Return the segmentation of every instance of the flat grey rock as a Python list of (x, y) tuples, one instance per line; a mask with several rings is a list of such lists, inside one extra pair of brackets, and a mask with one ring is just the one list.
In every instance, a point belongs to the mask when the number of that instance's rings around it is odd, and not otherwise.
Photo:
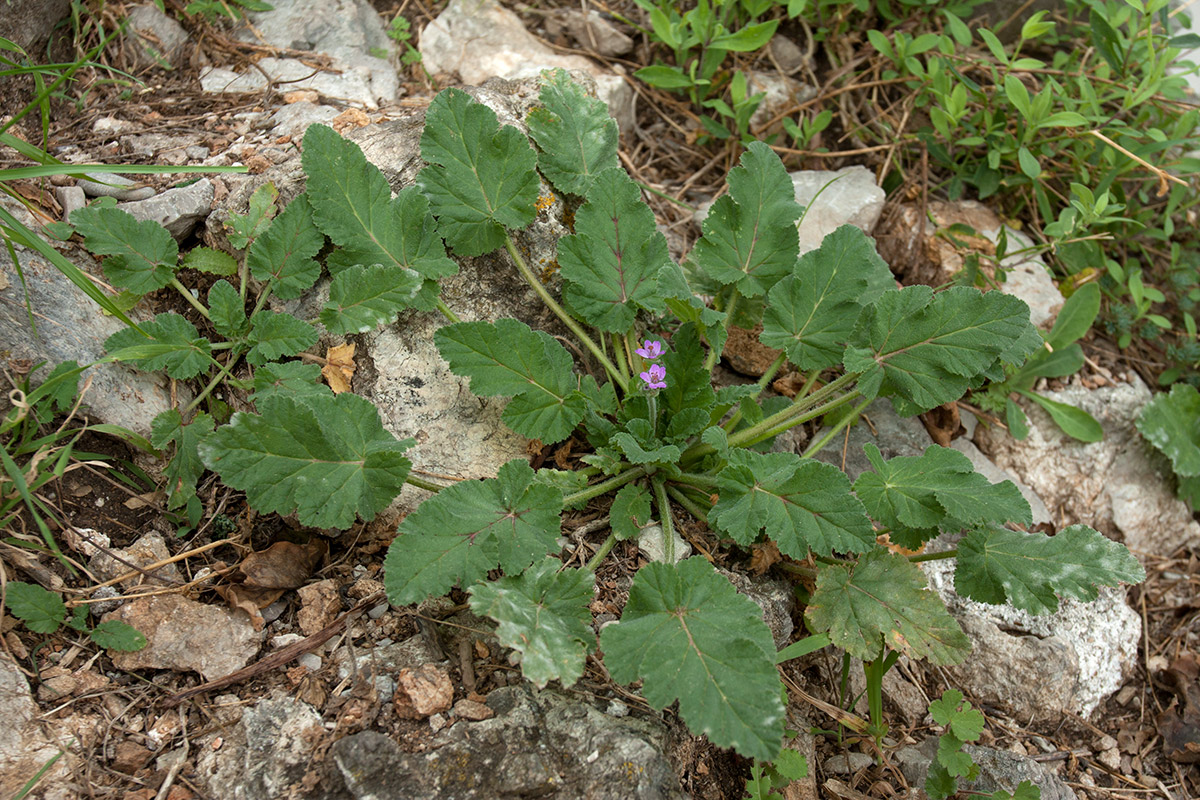
[(204, 178), (187, 186), (169, 189), (148, 199), (118, 204), (118, 208), (132, 214), (136, 219), (156, 222), (166, 228), (177, 241), (182, 241), (194, 230), (197, 224), (209, 215), (216, 188), (210, 179)]

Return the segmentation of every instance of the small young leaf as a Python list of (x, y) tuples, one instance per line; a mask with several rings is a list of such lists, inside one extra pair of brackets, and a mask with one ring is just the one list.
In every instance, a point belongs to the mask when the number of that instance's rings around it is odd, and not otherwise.
[(591, 572), (581, 569), (562, 569), (562, 563), (555, 558), (547, 558), (531, 567), (518, 577), (506, 577), (490, 583), (478, 583), (471, 587), (470, 606), (473, 612), (490, 617), (498, 622), (497, 636), (501, 644), (519, 652), (523, 676), (541, 690), (550, 680), (558, 679), (564, 688), (570, 688), (582, 675), (587, 653), (594, 648), (595, 634), (592, 629), (589, 605), (593, 598), (595, 580)]
[(942, 764), (940, 760), (935, 759), (930, 765), (924, 787), (925, 791), (930, 800), (945, 800), (957, 791), (957, 781), (948, 771), (946, 766)]
[(609, 115), (606, 105), (598, 99), (588, 96), (578, 84), (573, 81), (565, 70), (557, 69), (543, 75), (540, 96), (543, 107), (533, 109), (526, 119), (530, 134), (541, 150), (538, 159), (539, 169), (559, 191), (581, 196), (586, 194), (596, 175), (610, 167), (617, 167), (618, 131), (616, 123)]
[(324, 236), (313, 222), (313, 211), (306, 195), (300, 195), (281, 213), (251, 245), (246, 258), (246, 266), (252, 277), (260, 281), (272, 281), (272, 293), (281, 299), (295, 299), (314, 285), (320, 274), (320, 266), (314, 259), (324, 244)]
[(791, 273), (798, 254), (798, 235), (794, 224), (803, 210), (795, 200), (795, 188), (779, 157), (763, 142), (752, 142), (740, 159), (740, 165), (730, 171), (728, 177), (729, 193), (714, 203), (702, 226), (703, 236), (695, 245), (691, 258), (708, 277), (722, 284), (735, 284), (742, 294), (749, 297), (765, 294), (777, 281)]
[(1092, 282), (1076, 289), (1065, 301), (1046, 340), (1054, 351), (1060, 350), (1075, 342), (1088, 333), (1100, 309), (1101, 294), (1099, 284)]
[(845, 346), (862, 308), (896, 285), (891, 271), (878, 255), (871, 239), (856, 226), (845, 224), (825, 237), (819, 248), (801, 256), (791, 275), (780, 281), (769, 293), (760, 340), (769, 347), (786, 350), (789, 360), (804, 370), (823, 369), (840, 363)]
[(289, 395), (329, 394), (329, 390), (320, 383), (321, 369), (318, 365), (298, 362), (269, 363), (257, 369), (254, 374), (253, 393), (250, 398), (256, 404), (269, 397), (280, 394)]
[(1143, 437), (1170, 459), (1174, 471), (1178, 476), (1189, 477), (1200, 475), (1200, 394), (1195, 387), (1181, 382), (1174, 385), (1169, 393), (1159, 394), (1145, 406), (1139, 415), (1136, 424)]
[(136, 363), (146, 371), (165, 370), (171, 378), (180, 379), (192, 378), (205, 371), (211, 362), (211, 343), (200, 335), (195, 327), (183, 317), (172, 312), (157, 315), (153, 320), (141, 323), (140, 327), (146, 336), (131, 328), (125, 328), (116, 332), (105, 341), (105, 349), (114, 360)]
[(208, 303), (212, 323), (217, 332), (228, 339), (237, 338), (244, 334), (247, 321), (244, 302), (236, 289), (226, 281), (222, 280), (213, 284), (208, 293)]
[(693, 293), (681, 268), (673, 263), (668, 263), (659, 271), (657, 292), (667, 307), (683, 323), (693, 323), (703, 335), (705, 341), (712, 350), (722, 353), (727, 335), (727, 330), (724, 324), (726, 314), (710, 308)]
[(267, 182), (257, 188), (250, 197), (247, 215), (233, 215), (224, 224), (229, 230), (229, 242), (237, 250), (245, 249), (250, 242), (264, 231), (275, 211), (274, 203), (278, 200), (279, 193), (273, 182)]
[(558, 488), (534, 481), (534, 470), (523, 460), (513, 460), (502, 466), (496, 478), (456, 483), (428, 499), (404, 519), (386, 557), (384, 582), (390, 602), (399, 605), (415, 602), (444, 593), (453, 587), (479, 580), (498, 565), (511, 574), (519, 573), (540, 557), (558, 551), (557, 539), (561, 527), (562, 493)]
[(56, 365), (37, 388), (26, 396), (25, 401), (36, 408), (43, 398), (49, 401), (53, 409), (59, 412), (64, 412), (71, 408), (78, 393), (79, 380), (82, 369), (75, 360), (67, 360)]
[(641, 190), (622, 168), (608, 169), (596, 176), (587, 194), (587, 201), (575, 214), (575, 234), (560, 239), (557, 255), (566, 286), (565, 297), (571, 307), (592, 326), (608, 332), (627, 333), (639, 309), (662, 311), (663, 306), (657, 295), (659, 270), (670, 262), (666, 240), (657, 229), (653, 212), (641, 199)]
[(428, 198), (442, 235), (459, 255), (474, 256), (490, 252), (504, 244), (505, 228), (522, 229), (534, 219), (539, 182), (535, 169), (537, 157), (524, 135), (511, 126), (500, 127), (495, 113), (460, 90), (447, 89), (437, 95), (427, 111), (421, 142), (421, 156), (429, 165), (420, 171), (416, 180)]
[(1117, 586), (1122, 582), (1137, 583), (1145, 579), (1144, 570), (1127, 548), (1084, 525), (1072, 525), (1052, 537), (1037, 533), (1026, 533), (1000, 528), (971, 531), (960, 543), (954, 586), (960, 594), (990, 604), (1010, 603), (1017, 608), (1036, 614), (1056, 611), (1059, 593), (1088, 603), (1096, 598), (1098, 585)]
[(434, 335), (436, 346), (455, 374), (470, 378), (472, 391), (483, 396), (513, 396), (502, 417), (507, 425), (519, 434), (551, 443), (564, 440), (583, 418), (586, 404), (582, 394), (576, 390), (571, 357), (562, 345), (547, 334), (533, 331), (525, 324), (513, 319), (501, 319), (494, 323), (480, 321), (457, 323), (440, 328)]
[(330, 300), (320, 312), (319, 320), (331, 334), (340, 336), (350, 333), (364, 333), (378, 326), (394, 322), (401, 310), (407, 308), (423, 283), (422, 276), (414, 270), (403, 267), (376, 264), (372, 266), (352, 266), (335, 275), (330, 286)]
[(114, 286), (142, 295), (150, 293), (167, 285), (174, 276), (178, 258), (178, 246), (171, 234), (159, 224), (150, 220), (139, 221), (126, 211), (111, 207), (94, 205), (75, 210), (71, 215), (71, 222), (84, 238), (85, 246), (94, 254), (108, 256), (103, 263), (104, 274)]
[(946, 727), (961, 742), (976, 741), (981, 735), (985, 722), (982, 712), (972, 708), (970, 702), (965, 702), (963, 694), (956, 690), (945, 690), (940, 699), (931, 702), (929, 706), (930, 714), (936, 723)]
[(644, 441), (650, 437), (636, 437), (625, 430), (614, 435), (611, 440), (614, 447), (618, 448), (628, 461), (635, 464), (671, 464), (677, 462), (681, 455), (681, 449), (675, 445), (662, 445), (655, 442)]
[(30, 631), (43, 634), (53, 633), (60, 627), (66, 618), (66, 607), (59, 595), (38, 585), (14, 581), (9, 581), (6, 585), (6, 602), (8, 609), (14, 616), (23, 621)]
[(288, 314), (264, 310), (257, 313), (250, 320), (251, 328), (246, 342), (252, 346), (245, 359), (252, 365), (261, 365), (284, 357), (293, 355), (315, 344), (319, 335), (313, 326)]
[(1020, 394), (1043, 408), (1058, 427), (1071, 437), (1086, 443), (1097, 442), (1103, 439), (1104, 432), (1100, 423), (1086, 411), (1070, 404), (1054, 401), (1030, 391), (1018, 390)]
[(948, 775), (955, 778), (969, 776), (975, 764), (970, 755), (962, 750), (963, 742), (951, 734), (944, 734), (939, 738), (937, 755), (937, 759), (945, 768)]
[(348, 529), (357, 516), (369, 520), (385, 508), (400, 492), (412, 463), (401, 455), (412, 444), (412, 440), (398, 441), (382, 427), (377, 408), (367, 400), (350, 393), (335, 395), (326, 393), (297, 396), (275, 394), (257, 399), (261, 416), (240, 412), (198, 446), (204, 465), (218, 473), (227, 486), (245, 491), (250, 504), (260, 512), (297, 513), (300, 523), (314, 527)]
[(784, 716), (775, 664), (773, 640), (757, 604), (742, 595), (703, 558), (691, 558), (674, 565), (652, 563), (638, 570), (620, 621), (603, 629), (600, 640), (606, 663), (614, 679), (622, 683), (643, 679), (643, 695), (653, 708), (662, 708), (678, 699), (681, 716), (691, 730), (705, 735), (717, 747), (732, 747), (743, 756), (769, 761), (781, 750)]
[(764, 531), (777, 543), (781, 552), (798, 560), (807, 559), (809, 549), (826, 557), (835, 552), (864, 552), (875, 545), (875, 534), (862, 503), (851, 494), (849, 479), (836, 467), (789, 453), (759, 453), (735, 448), (729, 454), (729, 463), (718, 475), (719, 500), (709, 513), (708, 522), (746, 547)]
[(613, 532), (619, 540), (628, 540), (636, 537), (651, 519), (651, 505), (649, 492), (641, 485), (632, 483), (624, 485), (617, 493), (610, 508), (609, 522)]
[(917, 566), (898, 554), (882, 549), (867, 552), (853, 567), (819, 566), (815, 590), (805, 613), (812, 632), (828, 632), (834, 645), (865, 661), (874, 661), (883, 655), (885, 647), (913, 658), (927, 658), (936, 665), (961, 663), (971, 649), (970, 641), (947, 610), (937, 594), (928, 589), (924, 575)]
[(131, 652), (143, 649), (148, 644), (145, 636), (127, 623), (119, 620), (109, 620), (96, 625), (89, 634), (94, 643), (105, 649), (124, 652)]
[(205, 468), (199, 456), (198, 447), (214, 430), (214, 420), (205, 412), (197, 413), (188, 425), (184, 425), (181, 413), (176, 409), (169, 409), (157, 415), (152, 421), (150, 441), (156, 449), (162, 450), (172, 443), (177, 446), (164, 472), (167, 479), (168, 506), (173, 509), (183, 506), (188, 500), (196, 495), (196, 485)]
[(894, 391), (922, 411), (958, 399), (1001, 361), (1017, 361), (1040, 347), (1041, 338), (1029, 322), (1029, 309), (1022, 300), (999, 292), (982, 293), (973, 288), (955, 287), (936, 295), (926, 286), (919, 285), (884, 293), (862, 312), (843, 359), (847, 371), (862, 373), (857, 387), (867, 398)]
[(198, 247), (191, 250), (183, 257), (180, 266), (220, 276), (228, 276), (236, 274), (238, 267), (238, 262), (234, 257), (224, 252), (205, 247)]

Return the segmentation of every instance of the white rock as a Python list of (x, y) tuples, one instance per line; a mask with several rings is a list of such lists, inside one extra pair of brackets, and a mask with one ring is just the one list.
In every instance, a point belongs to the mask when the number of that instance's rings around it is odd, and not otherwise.
[(300, 139), (311, 124), (329, 124), (340, 112), (332, 107), (304, 101), (282, 106), (275, 112), (270, 121), (272, 128), (269, 135), (274, 139), (289, 135), (294, 139)]
[(128, 30), (135, 38), (138, 46), (133, 49), (135, 63), (140, 67), (160, 66), (168, 69), (181, 66), (184, 49), (189, 37), (186, 31), (178, 21), (162, 12), (153, 4), (134, 6), (128, 13)]
[(446, 8), (421, 34), (420, 45), (424, 65), (431, 73), (456, 72), (465, 84), (480, 85), (493, 76), (513, 80), (538, 76), (541, 71), (558, 67), (586, 72), (595, 78), (600, 99), (604, 101), (623, 132), (632, 132), (635, 122), (634, 110), (635, 94), (622, 77), (603, 71), (583, 57), (557, 54), (539, 42), (525, 30), (518, 16), (491, 0), (451, 0)]
[[(1005, 257), (1000, 263), (1005, 272), (1005, 282), (1000, 285), (1000, 291), (1019, 298), (1029, 306), (1031, 322), (1037, 327), (1047, 329), (1052, 326), (1064, 302), (1064, 298), (1052, 279), (1048, 268), (1040, 255), (1017, 253)], [(1004, 225), (1008, 244), (1007, 251), (1024, 250), (1033, 247), (1033, 241), (1022, 233)], [(994, 243), (999, 240), (1000, 228), (980, 232)]]
[(853, 224), (868, 234), (872, 233), (882, 212), (886, 194), (876, 183), (873, 173), (864, 166), (854, 165), (835, 171), (802, 171), (791, 173), (797, 202), (807, 209), (799, 228), (801, 254), (819, 247), (825, 236), (845, 224)]
[[(1008, 606), (991, 606), (958, 596), (953, 587), (955, 565), (954, 561), (933, 561), (920, 564), (935, 589), (971, 638), (974, 649), (964, 663), (947, 668), (954, 685), (987, 702), (996, 704), (1020, 719), (1056, 720), (1064, 710), (1087, 717), (1109, 696), (1119, 690), (1136, 666), (1142, 619), (1125, 602), (1125, 589), (1101, 588), (1098, 599), (1090, 604), (1062, 598), (1057, 613), (1035, 616)], [(944, 550), (951, 545), (944, 538), (937, 540), (930, 550)]]
[[(643, 528), (637, 538), (639, 550), (650, 560), (656, 562), (663, 562), (667, 560), (664, 531), (661, 525), (653, 524)], [(682, 539), (677, 530), (673, 528), (673, 564), (688, 557), (692, 550), (691, 545)]]
[(200, 73), (200, 80), (202, 91), (210, 93), (252, 93), (264, 91), (268, 84), (266, 77), (256, 70), (251, 70), (244, 73), (238, 73), (226, 68), (212, 67), (204, 67)]
[[(58, 746), (47, 738), (35, 720), (39, 712), (25, 676), (6, 653), (0, 652), (0, 758), (0, 797), (15, 797), (27, 781), (60, 752)], [(58, 724), (62, 734), (62, 746), (68, 749), (68, 756), (59, 759), (43, 778), (42, 786), (50, 786), (70, 773), (74, 758), (70, 753), (70, 744), (73, 740), (72, 732), (60, 720)]]
[(143, 200), (118, 204), (118, 208), (130, 213), (137, 219), (154, 221), (166, 228), (177, 241), (182, 241), (192, 232), (197, 224), (209, 214), (216, 189), (210, 179), (204, 178), (187, 186), (169, 189), (153, 197)]
[[(756, 135), (762, 136), (782, 130), (782, 122), (774, 119), (796, 104), (816, 96), (817, 90), (777, 71), (752, 71), (747, 74), (747, 89), (751, 95), (761, 93), (765, 95), (749, 121), (751, 131)], [(772, 120), (776, 120), (773, 125), (767, 126)]]
[(1054, 512), (1059, 528), (1082, 522), (1112, 537), (1121, 539), (1134, 552), (1168, 554), (1180, 546), (1200, 542), (1200, 527), (1185, 504), (1171, 491), (1169, 465), (1138, 433), (1133, 423), (1151, 396), (1146, 386), (1134, 375), (1133, 382), (1089, 390), (1078, 385), (1041, 393), (1049, 399), (1081, 407), (1098, 420), (1104, 429), (1104, 439), (1087, 445), (1065, 436), (1039, 407), (1023, 400), (1019, 401), (1029, 416), (1030, 434), (1023, 442), (1015, 440), (1002, 430), (980, 426), (975, 433), (976, 445), (1000, 467), (1020, 477)]

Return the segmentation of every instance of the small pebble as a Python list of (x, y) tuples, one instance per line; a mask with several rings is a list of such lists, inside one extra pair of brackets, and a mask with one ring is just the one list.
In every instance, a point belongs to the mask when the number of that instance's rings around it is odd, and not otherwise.
[(270, 641), (271, 646), (275, 648), (282, 648), (304, 639), (301, 635), (293, 633), (286, 633), (273, 636)]
[(440, 713), (435, 713), (428, 718), (429, 724), (432, 730), (436, 733), (446, 727), (447, 723), (446, 717)]
[(627, 716), (629, 713), (629, 708), (623, 703), (614, 699), (609, 704), (605, 711), (605, 713), (611, 716), (619, 718)]
[[(100, 617), (118, 608), (121, 604), (121, 600), (109, 600), (104, 602), (92, 603), (89, 608), (91, 615), (95, 617)], [(93, 598), (114, 598), (119, 597), (119, 593), (115, 587), (108, 586), (97, 589), (92, 595)]]
[(368, 611), (368, 616), (372, 619), (378, 619), (386, 613), (389, 608), (389, 603), (385, 602), (374, 607)]
[(841, 775), (851, 775), (874, 763), (872, 757), (863, 753), (851, 752), (833, 756), (827, 759), (823, 765), (826, 772)]
[(309, 652), (302, 655), (297, 662), (303, 666), (311, 672), (315, 672), (320, 670), (322, 662), (321, 657), (314, 653)]

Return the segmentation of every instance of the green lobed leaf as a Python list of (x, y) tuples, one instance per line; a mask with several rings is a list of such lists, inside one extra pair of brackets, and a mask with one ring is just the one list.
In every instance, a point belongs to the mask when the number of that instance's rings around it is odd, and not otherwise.
[(682, 454), (680, 448), (675, 445), (663, 445), (656, 442), (643, 442), (629, 432), (622, 431), (612, 436), (611, 443), (618, 448), (628, 461), (635, 464), (673, 464), (677, 462)]
[(826, 557), (834, 553), (863, 552), (875, 545), (875, 534), (862, 503), (851, 494), (849, 479), (836, 467), (790, 453), (759, 453), (735, 448), (728, 453), (728, 465), (717, 474), (719, 499), (709, 513), (708, 522), (746, 547), (765, 531), (784, 554), (801, 561), (809, 556), (808, 549)]
[(211, 321), (217, 332), (228, 339), (236, 339), (245, 333), (247, 320), (244, 301), (236, 289), (226, 281), (220, 280), (213, 284), (208, 293), (208, 303)]
[(1158, 394), (1141, 411), (1136, 422), (1137, 428), (1144, 438), (1170, 459), (1174, 471), (1178, 476), (1189, 477), (1200, 475), (1200, 394), (1195, 387), (1184, 383), (1176, 383), (1168, 393)]
[(84, 239), (85, 246), (94, 254), (108, 256), (103, 263), (104, 274), (113, 286), (143, 295), (167, 286), (174, 276), (178, 258), (178, 246), (171, 234), (159, 224), (150, 220), (139, 221), (126, 211), (108, 206), (92, 205), (74, 210), (71, 216), (71, 222)]
[(238, 250), (246, 248), (248, 244), (265, 230), (276, 210), (275, 203), (278, 199), (279, 193), (273, 182), (268, 182), (259, 186), (252, 194), (249, 200), (247, 215), (233, 215), (224, 223), (229, 232), (228, 237), (231, 245)]
[(946, 727), (960, 742), (975, 741), (979, 739), (985, 723), (984, 715), (965, 701), (962, 693), (957, 690), (946, 690), (938, 700), (932, 701), (929, 705), (930, 714), (936, 723)]
[(321, 368), (317, 365), (297, 361), (282, 363), (268, 363), (255, 370), (251, 400), (256, 403), (274, 395), (303, 395), (316, 394), (327, 395), (331, 393), (321, 382)]
[(428, 281), (455, 274), (459, 266), (447, 256), (426, 199), (416, 187), (403, 188), (393, 199), (388, 181), (379, 169), (368, 161), (357, 144), (345, 139), (326, 126), (312, 125), (306, 131), (302, 161), (308, 180), (307, 191), (312, 199), (314, 221), (340, 249), (327, 261), (330, 272), (334, 274), (355, 265), (412, 268)]
[(180, 266), (220, 276), (228, 276), (236, 274), (238, 267), (237, 259), (225, 252), (205, 247), (196, 247), (189, 251), (181, 261)]
[(147, 641), (144, 635), (129, 624), (119, 620), (109, 620), (98, 624), (88, 633), (95, 644), (109, 650), (128, 652), (138, 651), (146, 647)]
[(251, 327), (246, 342), (252, 346), (245, 357), (249, 364), (258, 366), (288, 356), (294, 355), (314, 345), (320, 335), (313, 326), (286, 313), (263, 310), (254, 315), (250, 320)]
[(896, 286), (891, 271), (878, 255), (872, 240), (855, 225), (843, 225), (825, 237), (819, 248), (801, 256), (791, 274), (777, 283), (769, 292), (760, 341), (769, 347), (785, 350), (790, 361), (803, 370), (822, 369), (840, 364), (846, 344), (863, 307)]
[(765, 294), (775, 283), (792, 272), (798, 253), (798, 236), (795, 225), (803, 210), (795, 200), (794, 186), (780, 159), (764, 142), (752, 142), (742, 156), (738, 167), (730, 170), (727, 180), (730, 192), (714, 203), (702, 226), (703, 235), (693, 249), (691, 258), (708, 277), (722, 284), (735, 284), (742, 294), (749, 297)]
[(613, 532), (620, 541), (636, 538), (643, 527), (649, 523), (652, 514), (650, 493), (641, 484), (631, 483), (622, 486), (615, 496), (609, 512), (609, 523)]
[(805, 613), (812, 632), (827, 632), (834, 645), (865, 661), (873, 661), (883, 656), (885, 647), (913, 658), (926, 658), (938, 666), (962, 662), (970, 650), (970, 641), (947, 610), (937, 594), (928, 589), (924, 575), (917, 566), (900, 555), (880, 548), (868, 552), (853, 566), (823, 565), (818, 568), (816, 587)]
[(990, 604), (1009, 604), (1033, 614), (1052, 612), (1058, 609), (1058, 594), (1087, 602), (1096, 599), (1099, 585), (1116, 586), (1122, 582), (1137, 583), (1145, 579), (1144, 569), (1124, 545), (1110, 540), (1086, 525), (1072, 525), (1052, 537), (1039, 533), (1027, 533), (1000, 528), (972, 531), (959, 543), (955, 587), (961, 595)]
[(547, 558), (531, 567), (518, 577), (505, 577), (493, 582), (478, 583), (471, 587), (469, 603), (473, 612), (490, 617), (499, 623), (496, 633), (501, 644), (519, 652), (522, 675), (540, 689), (552, 680), (558, 679), (564, 688), (569, 688), (582, 676), (587, 653), (594, 648), (595, 639), (589, 606), (594, 596), (595, 575), (585, 569), (565, 569), (558, 559)]
[(272, 293), (281, 299), (295, 299), (314, 285), (320, 275), (321, 267), (314, 259), (324, 245), (325, 237), (313, 222), (313, 209), (306, 194), (302, 194), (291, 202), (252, 243), (246, 257), (246, 266), (253, 278), (260, 281), (271, 281)]
[(59, 595), (38, 585), (9, 580), (5, 587), (5, 600), (10, 614), (23, 621), (28, 629), (35, 633), (47, 634), (55, 632), (62, 624), (66, 618), (66, 607)]
[(587, 202), (575, 212), (575, 235), (564, 237), (559, 241), (557, 255), (564, 281), (566, 302), (590, 325), (604, 331), (624, 334), (630, 330), (639, 309), (662, 311), (663, 306), (657, 295), (659, 270), (670, 262), (666, 240), (657, 229), (653, 213), (641, 198), (641, 190), (622, 168), (616, 167), (598, 174), (587, 193)]
[(37, 388), (26, 396), (25, 400), (41, 413), (39, 405), (43, 398), (58, 412), (65, 412), (71, 408), (78, 393), (79, 380), (82, 369), (75, 360), (67, 360), (56, 365)]
[(427, 111), (421, 142), (421, 156), (429, 164), (419, 172), (417, 181), (428, 199), (442, 235), (456, 253), (466, 256), (481, 255), (502, 246), (505, 240), (505, 228), (522, 229), (534, 220), (539, 181), (535, 168), (537, 157), (525, 136), (511, 126), (500, 127), (494, 112), (458, 89), (447, 89), (437, 95)]
[(654, 562), (638, 570), (620, 621), (605, 627), (600, 636), (606, 664), (615, 681), (625, 683), (643, 679), (643, 695), (653, 708), (662, 708), (678, 699), (680, 715), (691, 730), (704, 735), (717, 747), (732, 747), (743, 756), (769, 761), (781, 750), (784, 719), (772, 637), (756, 604), (741, 594), (703, 558), (690, 558), (673, 565)]
[(161, 450), (174, 443), (176, 448), (164, 471), (167, 481), (168, 507), (177, 509), (196, 495), (196, 485), (204, 470), (204, 465), (199, 455), (198, 446), (214, 431), (214, 420), (206, 413), (199, 411), (186, 426), (178, 409), (169, 409), (160, 413), (152, 420), (150, 441), (155, 448)]
[(935, 295), (930, 287), (918, 285), (884, 293), (862, 311), (843, 359), (848, 372), (862, 373), (857, 388), (867, 397), (895, 393), (922, 411), (960, 398), (1000, 362), (1028, 355), (1042, 341), (1029, 321), (1029, 309), (1023, 301), (1000, 292), (982, 293), (970, 287), (954, 287)]
[[(893, 541), (909, 548), (929, 538), (938, 530), (955, 530), (990, 523), (1001, 525), (1008, 522), (1032, 524), (1032, 513), (1028, 503), (1011, 480), (993, 484), (976, 471), (968, 457), (956, 450), (931, 444), (921, 456), (898, 457), (885, 461), (875, 444), (867, 443), (863, 448), (874, 471), (864, 471), (855, 482), (854, 491), (864, 504), (871, 517), (893, 530)], [(904, 535), (903, 528), (912, 529), (917, 536), (916, 544)]]
[(521, 572), (537, 559), (558, 550), (563, 495), (559, 488), (534, 481), (534, 470), (520, 458), (503, 465), (494, 479), (459, 482), (426, 500), (400, 524), (399, 535), (390, 546), (385, 562), (385, 586), (390, 602), (399, 605), (420, 601), (430, 596), (443, 594), (455, 586), (477, 581), (499, 565), (510, 574)]
[(314, 393), (301, 396), (277, 394), (257, 398), (258, 415), (240, 412), (198, 446), (204, 465), (218, 473), (226, 485), (246, 492), (249, 503), (259, 512), (297, 513), (301, 524), (322, 528), (348, 529), (358, 516), (368, 521), (385, 508), (400, 492), (412, 463), (401, 454), (413, 444), (412, 440), (399, 441), (383, 428), (377, 408), (367, 400), (352, 394)]
[(330, 286), (330, 300), (320, 312), (319, 320), (331, 334), (364, 333), (380, 325), (389, 324), (397, 319), (399, 312), (408, 307), (423, 283), (422, 275), (406, 267), (377, 265), (369, 266), (352, 266), (335, 275)]
[(716, 401), (716, 394), (712, 388), (711, 375), (704, 367), (705, 351), (701, 344), (696, 325), (691, 323), (680, 326), (674, 334), (666, 350), (659, 360), (667, 372), (666, 380), (667, 388), (662, 390), (659, 395), (660, 405), (668, 419), (686, 409), (693, 408), (711, 410)]
[(606, 105), (598, 99), (590, 96), (561, 68), (543, 73), (540, 97), (543, 106), (531, 110), (526, 120), (530, 134), (539, 147), (538, 166), (542, 173), (560, 192), (585, 195), (596, 176), (609, 167), (617, 167), (618, 133), (616, 122), (609, 115)]
[(146, 336), (131, 328), (120, 329), (105, 341), (105, 349), (114, 360), (134, 363), (146, 371), (163, 370), (172, 378), (179, 379), (193, 378), (205, 371), (211, 362), (211, 343), (200, 335), (195, 327), (181, 315), (172, 312), (157, 315), (154, 319), (139, 325)]
[(444, 326), (435, 333), (435, 344), (455, 374), (470, 378), (471, 391), (482, 396), (513, 396), (502, 418), (516, 433), (551, 444), (565, 439), (583, 418), (587, 400), (576, 390), (571, 356), (562, 345), (547, 334), (532, 330), (524, 323), (508, 318), (493, 322), (465, 322)]
[(963, 742), (951, 734), (944, 734), (939, 738), (937, 756), (937, 760), (946, 770), (947, 774), (953, 777), (968, 777), (975, 766), (974, 762), (970, 755), (962, 750)]

